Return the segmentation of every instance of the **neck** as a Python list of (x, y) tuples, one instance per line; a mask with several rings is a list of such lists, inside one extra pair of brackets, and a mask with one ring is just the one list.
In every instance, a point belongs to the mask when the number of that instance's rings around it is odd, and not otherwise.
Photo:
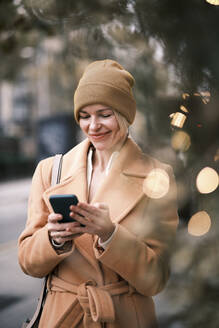
[(94, 154), (93, 165), (94, 167), (99, 169), (101, 171), (105, 171), (106, 168), (111, 157), (114, 152), (119, 151), (120, 151), (126, 139), (127, 138), (123, 139), (112, 149), (108, 150), (100, 150), (96, 149)]
[(102, 151), (96, 150), (94, 155), (93, 166), (97, 168), (99, 168), (100, 171), (105, 171), (106, 168), (110, 158), (113, 152)]

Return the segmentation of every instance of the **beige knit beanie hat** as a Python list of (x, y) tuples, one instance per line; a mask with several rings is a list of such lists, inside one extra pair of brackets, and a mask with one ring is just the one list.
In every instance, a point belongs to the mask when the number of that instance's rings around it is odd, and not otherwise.
[(132, 90), (134, 84), (134, 80), (133, 76), (115, 61), (107, 59), (105, 60), (95, 61), (87, 66), (80, 80), (74, 96), (74, 113), (76, 121), (79, 122), (79, 112), (83, 107), (94, 104), (102, 104), (111, 107), (116, 110), (124, 116), (131, 125), (134, 120), (136, 112), (136, 105)]

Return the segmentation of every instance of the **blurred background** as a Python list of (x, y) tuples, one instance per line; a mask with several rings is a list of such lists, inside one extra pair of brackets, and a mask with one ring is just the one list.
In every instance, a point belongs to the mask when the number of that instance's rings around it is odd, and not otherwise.
[(154, 298), (161, 328), (217, 327), (219, 318), (218, 306), (219, 302), (219, 244), (218, 240), (219, 224), (218, 186), (219, 140), (219, 41), (219, 1), (215, 0), (161, 0), (82, 0), (78, 1), (38, 0), (0, 0), (0, 214), (0, 260), (1, 264), (0, 321), (5, 328), (20, 327), (21, 321), (32, 314), (40, 288), (40, 281), (25, 276), (18, 267), (16, 241), (25, 224), (27, 200), (33, 171), (39, 160), (57, 153), (65, 153), (83, 138), (73, 119), (73, 94), (84, 68), (92, 61), (106, 58), (115, 59), (134, 75), (136, 83), (134, 89), (138, 110), (136, 119), (131, 131), (132, 136), (147, 153), (173, 166), (177, 184), (180, 221), (175, 251), (171, 262), (172, 274), (166, 290)]

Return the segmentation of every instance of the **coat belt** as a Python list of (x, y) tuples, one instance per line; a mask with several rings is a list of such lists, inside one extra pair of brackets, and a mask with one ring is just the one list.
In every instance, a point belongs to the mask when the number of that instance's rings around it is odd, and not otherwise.
[[(104, 322), (113, 323), (115, 319), (115, 311), (114, 306), (111, 295), (112, 296), (128, 293), (130, 295), (136, 290), (124, 281), (114, 283), (101, 286), (97, 286), (96, 282), (92, 280), (87, 281), (79, 285), (75, 285), (67, 282), (61, 279), (54, 275), (48, 280), (48, 291), (65, 292), (75, 294), (82, 308), (84, 313), (84, 317), (83, 322), (85, 327), (101, 327), (99, 323)], [(92, 325), (92, 322), (97, 324)]]

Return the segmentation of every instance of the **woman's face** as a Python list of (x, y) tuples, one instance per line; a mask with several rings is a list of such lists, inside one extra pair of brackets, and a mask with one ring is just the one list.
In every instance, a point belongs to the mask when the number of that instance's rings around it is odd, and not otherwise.
[(97, 150), (106, 151), (115, 151), (120, 144), (124, 139), (125, 135), (121, 133), (119, 125), (112, 109), (104, 105), (96, 104), (87, 106), (80, 110), (79, 115), (79, 123), (82, 130)]

